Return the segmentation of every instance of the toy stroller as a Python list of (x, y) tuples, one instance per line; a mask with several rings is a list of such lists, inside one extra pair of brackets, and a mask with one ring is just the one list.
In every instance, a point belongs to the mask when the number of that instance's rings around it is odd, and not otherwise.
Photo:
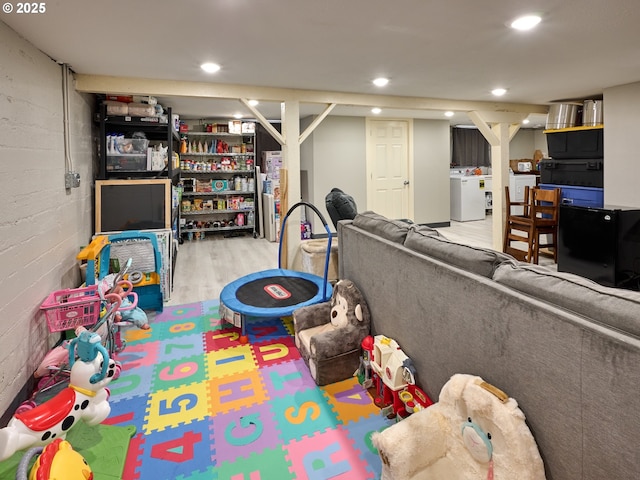
[[(74, 289), (82, 293), (81, 299), (88, 303), (84, 307), (85, 312), (89, 301), (85, 299), (91, 296), (90, 302), (94, 302), (93, 295), (99, 300), (100, 310), (95, 309), (99, 314), (97, 324), (93, 318), (94, 325), (86, 326), (81, 323), (75, 325), (75, 333), (77, 337), (84, 329), (99, 334), (102, 343), (111, 358), (124, 349), (126, 345), (125, 341), (121, 339), (120, 331), (121, 327), (130, 323), (116, 321), (117, 315), (121, 312), (137, 308), (137, 294), (131, 291), (133, 287), (131, 282), (122, 279), (130, 265), (130, 260), (123, 270), (112, 278), (112, 282), (108, 281), (92, 287), (90, 291), (86, 289)], [(54, 396), (68, 384), (70, 369), (68, 362), (70, 341), (66, 340), (59, 345), (53, 348), (44, 358), (34, 373), (37, 383), (36, 388), (30, 399), (22, 403), (15, 412), (20, 413), (33, 408), (39, 404)], [(60, 324), (53, 325), (50, 321), (49, 326), (50, 332), (63, 331)], [(116, 379), (122, 368), (120, 363), (116, 361)], [(121, 306), (124, 298), (131, 298), (126, 307)], [(118, 288), (121, 293), (111, 293)], [(69, 305), (73, 300), (62, 303)], [(71, 293), (67, 301), (75, 294)], [(73, 325), (63, 322), (68, 327)], [(77, 314), (70, 317), (77, 318)]]

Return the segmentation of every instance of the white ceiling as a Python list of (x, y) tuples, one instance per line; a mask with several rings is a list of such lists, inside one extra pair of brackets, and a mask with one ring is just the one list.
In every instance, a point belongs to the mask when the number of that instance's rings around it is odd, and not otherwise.
[[(500, 102), (536, 104), (601, 97), (604, 88), (640, 81), (640, 2), (636, 0), (384, 0), (108, 0), (46, 0), (44, 14), (3, 13), (0, 19), (54, 60), (69, 65), (75, 72), (85, 74), (200, 82), (473, 101), (495, 102), (489, 91), (498, 86), (509, 89)], [(226, 116), (236, 112), (252, 115), (240, 101), (160, 97), (162, 101), (184, 117)], [(514, 17), (533, 11), (544, 18), (536, 30), (522, 33), (506, 26)], [(442, 111), (415, 112), (383, 111), (385, 117), (410, 115), (416, 118), (443, 118)], [(369, 108), (339, 106), (331, 114), (369, 115)], [(268, 118), (279, 118), (279, 103), (273, 102), (257, 107)], [(205, 74), (198, 66), (206, 60), (223, 66), (216, 75)], [(385, 75), (392, 81), (383, 89), (372, 86), (371, 79)], [(320, 113), (322, 106), (301, 105), (301, 113)], [(469, 123), (465, 113), (457, 113), (452, 123)], [(537, 115), (532, 124), (544, 122), (544, 116)]]

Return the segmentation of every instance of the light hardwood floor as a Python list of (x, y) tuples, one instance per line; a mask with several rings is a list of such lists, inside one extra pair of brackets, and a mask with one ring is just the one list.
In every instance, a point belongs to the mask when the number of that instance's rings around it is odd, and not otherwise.
[(167, 305), (180, 305), (200, 301), (218, 299), (222, 288), (232, 281), (247, 274), (277, 267), (278, 259), (278, 244), (259, 238), (255, 239), (251, 236), (225, 238), (220, 235), (211, 235), (203, 240), (186, 241), (179, 247), (174, 275), (173, 291)]
[[(179, 248), (174, 275), (174, 287), (167, 305), (180, 305), (200, 301), (218, 299), (222, 288), (232, 281), (247, 274), (278, 267), (278, 244), (260, 238), (255, 239), (250, 236), (227, 238), (211, 235), (203, 240), (185, 241)], [(451, 222), (451, 227), (437, 228), (446, 238), (460, 243), (492, 249), (492, 217), (488, 215), (485, 220), (466, 222)], [(540, 264), (551, 268), (555, 268), (552, 258), (540, 257)]]

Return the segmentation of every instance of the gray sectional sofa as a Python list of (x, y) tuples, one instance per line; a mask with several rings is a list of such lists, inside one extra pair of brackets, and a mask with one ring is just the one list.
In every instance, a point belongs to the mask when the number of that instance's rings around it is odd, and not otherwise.
[(520, 263), (504, 253), (453, 243), (430, 228), (387, 219), (372, 212), (364, 212), (351, 221), (341, 221), (338, 227), (339, 275), (356, 283), (368, 302), (372, 318), (372, 334), (382, 334), (394, 339), (413, 361), (418, 371), (417, 382), (435, 402), (442, 387), (453, 374), (460, 373), (478, 375), (516, 399), (538, 444), (548, 480), (634, 480), (640, 478), (640, 293), (604, 287), (583, 278), (538, 266)]

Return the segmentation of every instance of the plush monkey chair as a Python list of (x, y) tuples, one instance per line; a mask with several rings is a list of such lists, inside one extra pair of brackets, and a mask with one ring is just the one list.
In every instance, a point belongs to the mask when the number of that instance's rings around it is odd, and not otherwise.
[(456, 374), (443, 386), (438, 403), (416, 413), (383, 431), (372, 435), (372, 440), (382, 460), (382, 480), (545, 480), (544, 466), (535, 441), (515, 400), (477, 376)]
[(361, 342), (370, 332), (370, 313), (364, 297), (351, 280), (339, 280), (335, 286), (330, 301), (300, 308), (293, 312), (295, 339), (296, 345), (305, 361), (317, 385), (325, 385), (350, 378), (359, 367)]

